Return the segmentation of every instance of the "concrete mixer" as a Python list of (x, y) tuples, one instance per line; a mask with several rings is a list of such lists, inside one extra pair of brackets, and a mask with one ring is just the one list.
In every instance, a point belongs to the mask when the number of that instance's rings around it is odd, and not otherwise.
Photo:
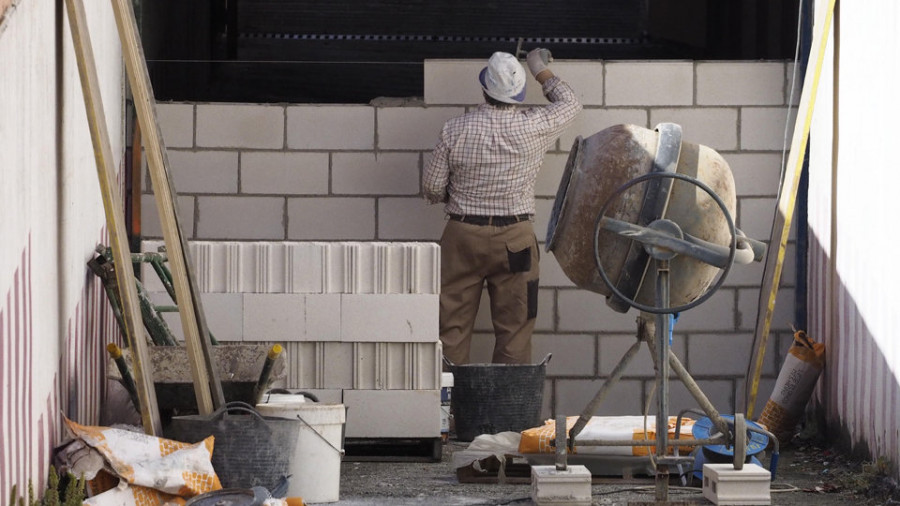
[[(657, 427), (668, 426), (668, 382), (670, 370), (681, 380), (710, 421), (712, 437), (692, 440), (679, 439), (678, 445), (695, 446), (722, 444), (733, 449), (735, 471), (740, 472), (744, 465), (749, 432), (766, 432), (746, 423), (742, 414), (722, 417), (668, 346), (673, 315), (694, 307), (708, 299), (722, 284), (733, 264), (745, 264), (764, 259), (765, 244), (747, 237), (734, 226), (736, 199), (733, 177), (725, 159), (707, 146), (682, 141), (682, 130), (678, 124), (662, 123), (652, 130), (632, 125), (615, 125), (586, 138), (578, 137), (572, 147), (556, 197), (548, 228), (546, 249), (554, 254), (565, 274), (580, 288), (606, 295), (609, 307), (623, 313), (633, 308), (640, 310), (637, 338), (568, 433), (558, 428), (565, 427), (565, 415), (557, 415), (557, 471), (566, 469), (566, 450), (572, 451), (579, 434), (596, 411), (612, 385), (616, 383), (642, 344), (647, 344), (656, 369)], [(658, 430), (656, 440), (577, 440), (579, 446), (656, 446), (656, 503), (667, 501), (669, 467), (680, 467), (692, 461), (692, 457), (678, 455), (677, 447), (670, 457), (667, 430)]]
[[(737, 209), (734, 182), (728, 164), (717, 152), (706, 146), (681, 141), (680, 125), (666, 123), (652, 130), (632, 125), (617, 125), (601, 131), (585, 139), (577, 138), (571, 150), (557, 194), (547, 233), (546, 249), (553, 252), (564, 272), (578, 287), (606, 295), (611, 308), (624, 313), (631, 307), (626, 298), (648, 307), (654, 303), (654, 273), (649, 269), (650, 257), (640, 242), (602, 227), (595, 233), (598, 216), (603, 214), (617, 221), (645, 227), (662, 218), (677, 224), (690, 242), (701, 247), (694, 250), (699, 255), (713, 251), (699, 259), (687, 253), (673, 258), (670, 303), (677, 307), (693, 302), (706, 293), (721, 267), (730, 268), (727, 258), (735, 234), (741, 238), (736, 253), (739, 262), (746, 262), (747, 254), (761, 257), (765, 247), (760, 243), (746, 239), (729, 221)], [(604, 273), (613, 281), (612, 287), (602, 280)], [(626, 184), (640, 177), (646, 178), (623, 188)], [(706, 192), (694, 182), (707, 186), (712, 191)]]

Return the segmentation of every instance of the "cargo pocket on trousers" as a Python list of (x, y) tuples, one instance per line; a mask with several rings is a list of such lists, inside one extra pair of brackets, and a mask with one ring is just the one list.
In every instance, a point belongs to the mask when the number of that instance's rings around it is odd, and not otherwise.
[(532, 266), (532, 242), (529, 238), (528, 240), (512, 242), (507, 244), (507, 253), (508, 257), (509, 271), (513, 273), (524, 272), (530, 271)]
[(538, 294), (539, 280), (535, 279), (527, 282), (527, 319), (533, 319), (537, 317), (538, 299)]

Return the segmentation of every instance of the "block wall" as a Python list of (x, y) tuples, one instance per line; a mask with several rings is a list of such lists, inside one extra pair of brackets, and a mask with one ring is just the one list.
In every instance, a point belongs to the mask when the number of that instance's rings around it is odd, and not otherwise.
[[(421, 174), (444, 121), (476, 106), (482, 100), (475, 76), (484, 63), (472, 60), (426, 61), (424, 98), (382, 98), (365, 105), (164, 103), (157, 104), (186, 235), (197, 241), (437, 241), (445, 220), (442, 207), (425, 205), (420, 192)], [(560, 177), (575, 136), (588, 136), (613, 124), (628, 123), (650, 128), (663, 121), (682, 124), (685, 141), (708, 145), (724, 156), (733, 170), (738, 196), (737, 225), (751, 237), (767, 241), (773, 217), (784, 147), (793, 123), (790, 62), (653, 61), (577, 62), (557, 61), (552, 68), (575, 88), (585, 109), (547, 154), (537, 185), (536, 233), (542, 242)], [(620, 314), (608, 309), (602, 296), (575, 288), (562, 272), (551, 253), (541, 257), (542, 282), (534, 344), (535, 362), (552, 352), (544, 394), (545, 414), (579, 414), (634, 339), (635, 313)], [(722, 288), (706, 303), (681, 315), (675, 329), (674, 349), (720, 412), (743, 411), (743, 381), (750, 358), (763, 265), (735, 266)], [(755, 413), (760, 413), (791, 339), (794, 275), (794, 240), (791, 236)], [(601, 408), (600, 414), (639, 414), (653, 389), (654, 377), (649, 355), (644, 348)], [(478, 316), (473, 358), (488, 361), (493, 340), (486, 302)], [(144, 236), (161, 237), (150, 187), (144, 195)], [(670, 384), (672, 410), (696, 406), (680, 383)], [(528, 103), (543, 103), (537, 83), (529, 80)]]

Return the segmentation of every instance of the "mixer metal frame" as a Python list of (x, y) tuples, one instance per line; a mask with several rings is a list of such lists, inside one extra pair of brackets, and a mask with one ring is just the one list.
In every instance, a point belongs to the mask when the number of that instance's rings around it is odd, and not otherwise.
[[(566, 470), (566, 453), (573, 450), (577, 440), (578, 446), (656, 446), (656, 502), (668, 502), (669, 467), (693, 463), (693, 456), (678, 456), (678, 446), (724, 445), (733, 448), (735, 470), (741, 470), (745, 461), (749, 431), (769, 433), (747, 425), (743, 414), (734, 414), (733, 424), (723, 418), (671, 349), (669, 343), (673, 314), (695, 307), (709, 298), (722, 284), (739, 253), (744, 264), (762, 258), (765, 247), (762, 243), (746, 238), (735, 228), (734, 221), (720, 197), (701, 181), (674, 171), (675, 163), (655, 164), (655, 171), (633, 179), (620, 187), (605, 203), (598, 214), (594, 231), (595, 264), (603, 280), (618, 302), (655, 315), (655, 337), (647, 328), (653, 320), (643, 313), (638, 321), (638, 339), (625, 353), (608, 378), (585, 408), (571, 430), (566, 433), (566, 416), (559, 416), (556, 421), (556, 469)], [(636, 225), (609, 218), (605, 214), (614, 198), (638, 183), (664, 179), (683, 180), (700, 188), (716, 202), (726, 219), (731, 237), (728, 248), (684, 234), (678, 224), (660, 217), (646, 224)], [(576, 439), (611, 388), (621, 377), (625, 369), (637, 353), (642, 343), (646, 343), (654, 363), (658, 401), (656, 440), (632, 440)], [(619, 290), (606, 273), (599, 258), (597, 242), (600, 228), (636, 241), (656, 264), (656, 306), (640, 304)], [(718, 433), (706, 439), (680, 439), (672, 446), (668, 439), (668, 386), (670, 367), (711, 421)], [(718, 281), (695, 300), (677, 307), (669, 307), (669, 261), (681, 253), (722, 269)], [(666, 198), (670, 185), (652, 185), (656, 192), (655, 198)], [(657, 205), (657, 217), (664, 214), (666, 205)], [(674, 456), (667, 456), (670, 445), (674, 448)], [(680, 145), (680, 126), (675, 133)]]

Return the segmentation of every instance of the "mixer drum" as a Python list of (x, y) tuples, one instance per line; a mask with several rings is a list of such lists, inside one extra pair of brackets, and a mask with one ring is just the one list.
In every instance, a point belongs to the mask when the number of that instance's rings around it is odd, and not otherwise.
[[(585, 139), (577, 138), (569, 156), (557, 194), (548, 228), (546, 249), (552, 251), (568, 278), (581, 288), (606, 295), (608, 305), (616, 311), (625, 312), (631, 307), (612, 294), (596, 268), (593, 242), (595, 223), (603, 206), (624, 183), (652, 171), (660, 136), (658, 131), (632, 125), (617, 125), (598, 132)], [(597, 254), (607, 276), (626, 296), (641, 304), (656, 307), (655, 270), (652, 258), (640, 251), (640, 261), (635, 261), (635, 253), (628, 254), (633, 245), (643, 248), (639, 243), (605, 230), (599, 230)], [(671, 178), (652, 179), (672, 185), (668, 204), (663, 217), (678, 224), (683, 232), (712, 243), (727, 246), (731, 240), (727, 219), (713, 199), (699, 187), (688, 182)], [(707, 146), (682, 141), (676, 171), (705, 183), (722, 199), (731, 217), (735, 216), (736, 201), (733, 177), (726, 161), (715, 151)], [(721, 270), (685, 255), (679, 255), (670, 261), (670, 307), (688, 304), (703, 294)], [(606, 211), (606, 216), (631, 223), (646, 225), (640, 213), (649, 181), (631, 186), (612, 201)], [(620, 287), (631, 285), (630, 292)]]

